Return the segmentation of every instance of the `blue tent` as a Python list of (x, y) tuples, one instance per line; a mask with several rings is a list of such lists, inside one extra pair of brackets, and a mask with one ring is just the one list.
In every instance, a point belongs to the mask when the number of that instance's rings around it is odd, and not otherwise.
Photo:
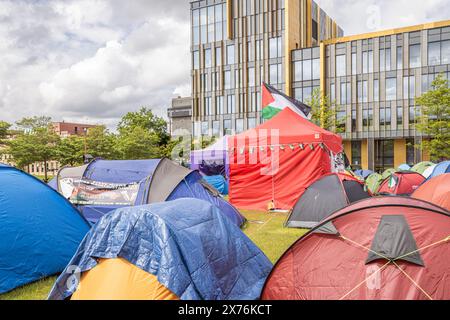
[(173, 200), (180, 198), (193, 198), (202, 199), (214, 204), (230, 219), (238, 226), (242, 226), (245, 219), (235, 208), (221, 197), (217, 190), (206, 183), (198, 171), (192, 171), (179, 165), (168, 159), (121, 161), (109, 161), (97, 159), (87, 165), (76, 168), (62, 168), (58, 174), (56, 186), (57, 190), (77, 206), (84, 216), (92, 223), (96, 223), (100, 217), (113, 210), (123, 207), (148, 204)]
[[(203, 200), (191, 199), (179, 199), (174, 201), (119, 209), (101, 218), (85, 238), (69, 266), (77, 266), (82, 274), (96, 267), (98, 259), (111, 259), (122, 258), (156, 277), (159, 282), (182, 300), (253, 300), (259, 298), (265, 280), (273, 266), (265, 255), (230, 220), (225, 218), (215, 206)], [(50, 300), (59, 300), (68, 298), (76, 291), (78, 284), (70, 288), (66, 287), (71, 273), (68, 269), (58, 279), (49, 296)]]
[(364, 180), (374, 172), (370, 170), (356, 170), (354, 173), (358, 176), (364, 179)]
[(209, 184), (215, 188), (220, 194), (224, 195), (228, 195), (228, 183), (222, 175), (219, 175), (215, 176), (203, 176), (203, 179)]
[(431, 175), (428, 177), (427, 181), (434, 177), (447, 173), (450, 173), (450, 161), (445, 161), (440, 163), (435, 166), (433, 171)]
[(38, 179), (12, 167), (0, 164), (0, 293), (5, 293), (18, 287), (51, 275), (61, 272), (70, 260), (77, 249), (83, 238), (90, 228), (89, 224), (71, 204), (60, 195)]
[(401, 164), (398, 168), (399, 171), (409, 171), (411, 170), (411, 166), (410, 166), (407, 164)]

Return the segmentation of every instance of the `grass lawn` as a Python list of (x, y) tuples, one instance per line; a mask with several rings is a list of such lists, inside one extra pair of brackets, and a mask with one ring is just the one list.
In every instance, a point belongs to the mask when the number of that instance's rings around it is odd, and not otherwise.
[[(243, 231), (249, 236), (256, 245), (260, 248), (274, 264), (290, 245), (306, 232), (305, 230), (291, 229), (284, 228), (283, 225), (286, 218), (286, 214), (278, 214), (250, 211), (244, 211), (242, 212), (249, 222)], [(51, 277), (15, 290), (11, 292), (0, 296), (0, 300), (37, 300), (46, 299), (47, 296), (57, 277)]]

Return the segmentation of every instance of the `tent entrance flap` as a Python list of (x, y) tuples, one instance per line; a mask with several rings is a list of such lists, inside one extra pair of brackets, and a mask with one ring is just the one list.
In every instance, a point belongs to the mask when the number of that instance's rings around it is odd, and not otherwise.
[(165, 201), (180, 183), (183, 180), (193, 171), (178, 165), (168, 159), (162, 159), (155, 170), (151, 179), (147, 201), (148, 204), (152, 203), (163, 202)]

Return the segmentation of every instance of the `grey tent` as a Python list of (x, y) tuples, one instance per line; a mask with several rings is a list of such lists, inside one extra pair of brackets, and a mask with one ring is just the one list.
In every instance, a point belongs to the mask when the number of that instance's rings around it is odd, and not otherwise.
[(313, 228), (336, 211), (345, 207), (348, 205), (357, 201), (371, 197), (371, 194), (364, 188), (364, 183), (349, 175), (345, 174), (330, 174), (322, 177), (309, 186), (304, 193), (298, 200), (284, 226), (291, 228)]

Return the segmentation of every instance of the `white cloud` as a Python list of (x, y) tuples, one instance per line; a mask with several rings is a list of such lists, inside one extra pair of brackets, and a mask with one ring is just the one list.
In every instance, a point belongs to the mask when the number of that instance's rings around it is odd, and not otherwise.
[[(21, 0), (0, 0), (0, 119), (13, 122), (24, 116), (47, 114), (57, 120), (84, 121), (114, 126), (120, 116), (129, 111), (136, 110), (143, 105), (154, 107), (159, 115), (165, 115), (165, 109), (170, 105), (172, 97), (190, 95), (189, 12), (189, 0), (132, 0), (128, 1), (108, 0), (47, 0), (43, 1)], [(373, 31), (369, 22), (375, 22), (376, 29), (382, 29), (415, 24), (450, 18), (449, 0), (395, 0), (316, 0), (324, 9), (344, 27), (346, 34), (352, 34)], [(379, 7), (379, 19), (373, 19), (373, 11)]]

